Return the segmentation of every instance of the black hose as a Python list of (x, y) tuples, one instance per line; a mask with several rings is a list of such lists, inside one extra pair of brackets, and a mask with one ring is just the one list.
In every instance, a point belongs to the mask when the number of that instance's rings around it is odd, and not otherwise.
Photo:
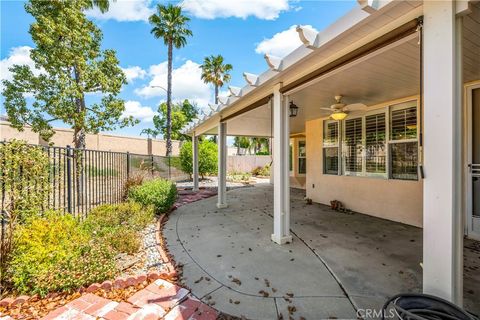
[(387, 300), (382, 309), (382, 320), (385, 320), (385, 315), (390, 305), (392, 305), (393, 310), (395, 310), (398, 317), (404, 320), (479, 320), (479, 318), (463, 310), (446, 300), (431, 295), (423, 294), (399, 294)]

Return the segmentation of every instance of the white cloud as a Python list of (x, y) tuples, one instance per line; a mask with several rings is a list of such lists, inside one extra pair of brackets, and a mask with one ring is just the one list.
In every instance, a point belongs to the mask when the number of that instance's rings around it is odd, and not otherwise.
[(28, 46), (21, 46), (19, 47), (14, 47), (11, 49), (8, 57), (0, 61), (0, 80), (12, 80), (12, 73), (8, 70), (14, 65), (26, 65), (36, 74), (40, 73), (35, 67), (33, 60), (31, 60), (30, 55), (30, 51), (32, 48)]
[(237, 0), (233, 1), (225, 0), (183, 0), (182, 5), (185, 11), (198, 18), (211, 19), (233, 17), (245, 19), (251, 15), (260, 19), (269, 20), (275, 20), (281, 12), (290, 10), (292, 8), (288, 0)]
[[(201, 73), (200, 64), (187, 60), (183, 65), (173, 70), (172, 77), (172, 96), (174, 100), (179, 100), (188, 99), (193, 102), (196, 102), (200, 107), (204, 107), (212, 102), (213, 93), (209, 85), (205, 84), (201, 79)], [(163, 88), (167, 89), (167, 62), (163, 62), (157, 65), (152, 65), (149, 69), (149, 73), (151, 79), (148, 85), (135, 90), (138, 95), (144, 98), (149, 98), (158, 96), (165, 97), (166, 93)]]
[[(299, 47), (302, 43), (300, 39), (296, 30), (296, 26), (294, 25), (288, 29), (284, 31), (280, 32), (276, 34), (271, 38), (265, 39), (258, 44), (255, 51), (260, 54), (267, 54), (276, 56), (283, 57), (287, 55)], [(302, 28), (307, 28), (313, 30), (317, 32), (317, 30), (310, 25), (306, 25)]]
[(132, 101), (130, 100), (125, 102), (125, 110), (122, 115), (121, 117), (122, 119), (127, 117), (132, 116), (136, 119), (140, 120), (141, 122), (148, 123), (153, 121), (153, 117), (155, 114), (151, 107), (147, 106), (142, 106), (140, 102), (136, 101)]
[(122, 69), (126, 76), (128, 82), (130, 82), (138, 78), (141, 79), (143, 79), (147, 74), (147, 72), (140, 67), (138, 66), (132, 66), (134, 67), (122, 68)]
[(89, 17), (92, 17), (101, 20), (108, 20), (110, 19), (120, 21), (148, 21), (149, 16), (153, 14), (156, 11), (150, 7), (151, 0), (119, 0), (115, 1), (110, 2), (109, 10), (102, 14), (98, 8), (87, 10), (86, 13)]

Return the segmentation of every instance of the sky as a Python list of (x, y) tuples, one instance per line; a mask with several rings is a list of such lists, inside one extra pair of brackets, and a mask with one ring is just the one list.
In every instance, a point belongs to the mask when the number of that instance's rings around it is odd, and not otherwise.
[[(200, 78), (200, 66), (206, 56), (221, 54), (227, 63), (232, 64), (231, 81), (221, 89), (221, 95), (227, 95), (228, 85), (240, 87), (244, 86), (243, 72), (260, 74), (268, 68), (263, 56), (266, 53), (282, 58), (302, 44), (295, 30), (296, 25), (306, 26), (320, 32), (358, 4), (355, 0), (332, 1), (266, 0), (184, 0), (176, 3), (181, 4), (186, 15), (190, 17), (189, 26), (193, 33), (185, 47), (174, 51), (173, 76), (173, 100), (189, 99), (205, 110), (214, 99), (212, 87), (204, 83)], [(150, 34), (151, 26), (148, 22), (148, 17), (155, 12), (156, 3), (166, 4), (166, 1), (142, 0), (119, 0), (111, 3), (109, 12), (102, 14), (97, 10), (86, 11), (87, 16), (94, 21), (103, 33), (102, 48), (115, 50), (128, 80), (128, 85), (124, 86), (119, 96), (124, 99), (126, 108), (124, 115), (132, 115), (141, 122), (134, 126), (113, 130), (114, 134), (138, 136), (143, 129), (153, 127), (152, 119), (157, 111), (158, 105), (166, 100), (165, 91), (151, 86), (167, 87), (167, 51), (162, 40), (156, 39)], [(28, 31), (33, 19), (24, 9), (24, 1), (0, 0), (1, 31), (0, 52), (0, 80), (12, 78), (8, 68), (15, 64), (25, 64), (35, 68), (28, 54), (34, 44)], [(0, 114), (5, 114), (3, 95), (0, 99)], [(65, 127), (62, 122), (53, 122), (55, 127)]]

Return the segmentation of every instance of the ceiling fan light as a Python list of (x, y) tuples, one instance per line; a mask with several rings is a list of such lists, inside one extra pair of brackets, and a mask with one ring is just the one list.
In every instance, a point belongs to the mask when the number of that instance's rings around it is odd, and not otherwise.
[(336, 112), (331, 114), (331, 118), (337, 121), (340, 121), (346, 118), (347, 114), (347, 113), (340, 111), (341, 112)]

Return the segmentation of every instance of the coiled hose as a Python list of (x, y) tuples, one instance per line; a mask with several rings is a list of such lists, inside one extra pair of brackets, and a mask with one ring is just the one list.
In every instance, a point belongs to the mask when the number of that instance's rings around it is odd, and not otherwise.
[(396, 312), (397, 317), (404, 320), (480, 320), (476, 316), (461, 309), (457, 306), (445, 300), (435, 296), (424, 294), (398, 294), (387, 301), (382, 308), (382, 320), (384, 320), (390, 305)]

